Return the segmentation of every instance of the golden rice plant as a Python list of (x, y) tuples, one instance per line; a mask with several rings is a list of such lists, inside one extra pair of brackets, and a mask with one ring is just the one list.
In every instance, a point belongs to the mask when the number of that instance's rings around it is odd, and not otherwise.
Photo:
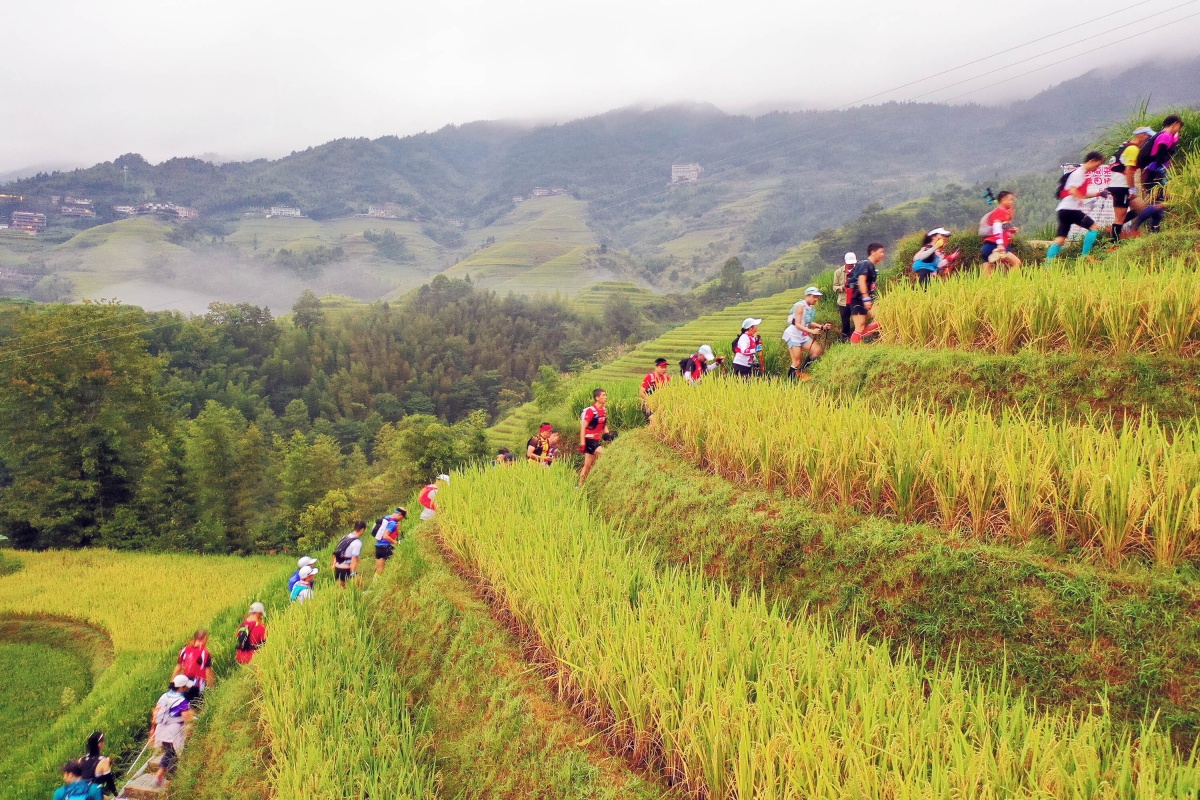
[(1120, 427), (1095, 425), (1089, 420), (1046, 421), (1019, 414), (993, 415), (972, 408), (959, 411), (922, 407), (899, 407), (860, 398), (846, 400), (775, 381), (756, 382), (712, 380), (698, 387), (669, 385), (652, 399), (659, 413), (652, 430), (663, 441), (688, 456), (703, 442), (702, 465), (735, 480), (811, 498), (816, 505), (845, 505), (907, 521), (924, 521), (981, 536), (997, 535), (1021, 541), (1050, 533), (1060, 548), (1094, 546), (1112, 563), (1133, 552), (1150, 552), (1163, 567), (1195, 554), (1197, 535), (1191, 521), (1192, 498), (1200, 482), (1200, 425), (1168, 430), (1149, 415)]
[(1049, 268), (1030, 267), (1016, 272), (990, 277), (966, 275), (932, 283), (927, 290), (904, 284), (892, 285), (876, 307), (885, 340), (916, 347), (952, 347), (1010, 354), (1026, 349), (1038, 352), (1060, 350), (1118, 355), (1140, 352), (1185, 356), (1200, 350), (1200, 267), (1196, 255), (1184, 255), (1158, 263), (1129, 263), (1116, 259), (1094, 266), (1055, 265)]
[(1004, 683), (982, 680), (951, 663), (924, 667), (906, 653), (893, 657), (888, 642), (869, 642), (816, 617), (792, 619), (752, 590), (735, 597), (727, 586), (685, 569), (661, 569), (634, 537), (592, 515), (569, 474), (523, 466), (512, 469), (465, 471), (439, 497), (438, 525), (444, 544), (473, 571), (552, 662), (561, 692), (601, 725), (612, 745), (648, 767), (668, 773), (694, 798), (808, 800), (899, 798), (983, 800), (987, 798), (1192, 798), (1200, 787), (1200, 756), (1176, 751), (1151, 717), (1139, 731), (1127, 732), (1115, 727), (1106, 709), (1083, 715), (1041, 711)]

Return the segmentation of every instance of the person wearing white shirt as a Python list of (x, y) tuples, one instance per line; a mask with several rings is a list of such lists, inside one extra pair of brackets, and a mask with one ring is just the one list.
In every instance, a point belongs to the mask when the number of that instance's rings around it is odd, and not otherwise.
[(749, 377), (757, 372), (762, 349), (761, 341), (757, 335), (758, 328), (763, 320), (754, 318), (746, 318), (742, 324), (741, 332), (734, 345), (733, 368), (734, 374), (743, 377)]
[(1089, 255), (1099, 234), (1098, 226), (1094, 220), (1083, 211), (1083, 201), (1102, 193), (1100, 187), (1088, 183), (1088, 176), (1100, 167), (1104, 160), (1103, 154), (1098, 151), (1092, 151), (1086, 155), (1083, 164), (1068, 175), (1060, 192), (1060, 199), (1056, 211), (1058, 219), (1057, 235), (1046, 256), (1047, 261), (1054, 259), (1065, 243), (1072, 227), (1076, 225), (1087, 230), (1083, 241), (1082, 256)]

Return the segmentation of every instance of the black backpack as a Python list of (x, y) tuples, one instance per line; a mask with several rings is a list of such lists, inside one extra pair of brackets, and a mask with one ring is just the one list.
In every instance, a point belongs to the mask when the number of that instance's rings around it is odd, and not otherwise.
[(377, 518), (374, 526), (371, 531), (371, 536), (376, 537), (381, 529), (385, 522), (385, 518)]
[(333, 555), (335, 562), (340, 563), (346, 560), (345, 555), (347, 549), (354, 540), (353, 536), (347, 534), (338, 542), (333, 551)]
[(1060, 200), (1064, 199), (1063, 194), (1068, 179), (1074, 172), (1074, 170), (1063, 173), (1057, 185), (1055, 196), (1056, 200)]
[[(1113, 172), (1125, 173), (1127, 167), (1121, 161), (1121, 157), (1126, 148), (1130, 147), (1132, 142), (1125, 141), (1119, 146), (1110, 160), (1111, 162), (1110, 167)], [(1139, 151), (1139, 159), (1140, 157), (1140, 149)]]
[(679, 362), (681, 377), (685, 377), (696, 369), (694, 364), (695, 358), (692, 356), (687, 356)]
[(1153, 155), (1154, 145), (1158, 135), (1151, 137), (1141, 145), (1136, 164), (1139, 169), (1143, 169), (1149, 166), (1155, 159)]
[(244, 621), (237, 630), (236, 635), (236, 650), (243, 652), (253, 651), (255, 648), (251, 641), (251, 629), (248, 623)]

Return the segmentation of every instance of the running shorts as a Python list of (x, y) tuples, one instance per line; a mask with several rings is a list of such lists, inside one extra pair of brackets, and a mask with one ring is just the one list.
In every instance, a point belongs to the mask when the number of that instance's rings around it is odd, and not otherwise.
[(1130, 189), (1126, 187), (1110, 187), (1109, 189), (1113, 202), (1114, 208), (1129, 208)]
[(349, 568), (344, 569), (335, 567), (334, 570), (334, 579), (343, 584), (351, 577), (351, 572)]
[(790, 348), (793, 347), (807, 347), (812, 341), (812, 337), (802, 333), (799, 337), (795, 337), (785, 340), (785, 345)]
[(386, 545), (377, 543), (375, 547), (375, 557), (379, 560), (386, 560), (392, 557), (394, 549), (391, 545)]
[(598, 450), (602, 448), (603, 444), (602, 440), (589, 438), (585, 440), (585, 454), (596, 454)]
[(1091, 229), (1095, 224), (1093, 219), (1080, 210), (1062, 209), (1057, 211), (1058, 224), (1057, 233), (1057, 237), (1068, 237), (1071, 228), (1074, 224), (1085, 229)]

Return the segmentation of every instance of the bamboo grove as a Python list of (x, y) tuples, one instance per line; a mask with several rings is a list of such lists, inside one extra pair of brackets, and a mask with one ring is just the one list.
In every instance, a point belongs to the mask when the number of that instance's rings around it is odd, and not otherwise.
[(1200, 423), (1171, 429), (1148, 416), (1119, 428), (1110, 422), (1048, 421), (1014, 412), (998, 417), (976, 409), (911, 408), (809, 392), (783, 382), (709, 381), (697, 387), (671, 385), (651, 398), (657, 411), (652, 429), (658, 438), (702, 466), (731, 478), (809, 498), (818, 506), (844, 506), (909, 522), (926, 522), (972, 535), (1023, 542), (1035, 537), (1051, 537), (1060, 549), (1094, 547), (1112, 564), (1131, 552), (1145, 553), (1161, 566), (1173, 565), (1200, 551)]
[(658, 769), (694, 797), (787, 800), (794, 798), (1126, 798), (1191, 797), (1200, 785), (1196, 754), (1180, 756), (1151, 721), (1137, 737), (1117, 730), (1104, 708), (1078, 717), (1040, 712), (1002, 683), (987, 683), (953, 665), (924, 670), (907, 656), (891, 657), (887, 643), (873, 644), (809, 618), (792, 620), (752, 591), (739, 596), (687, 570), (663, 570), (625, 533), (592, 516), (568, 471), (522, 466), (465, 473), (440, 495), (439, 527), (444, 544), (473, 571), (555, 668), (558, 691), (607, 732), (610, 742), (636, 762)]

